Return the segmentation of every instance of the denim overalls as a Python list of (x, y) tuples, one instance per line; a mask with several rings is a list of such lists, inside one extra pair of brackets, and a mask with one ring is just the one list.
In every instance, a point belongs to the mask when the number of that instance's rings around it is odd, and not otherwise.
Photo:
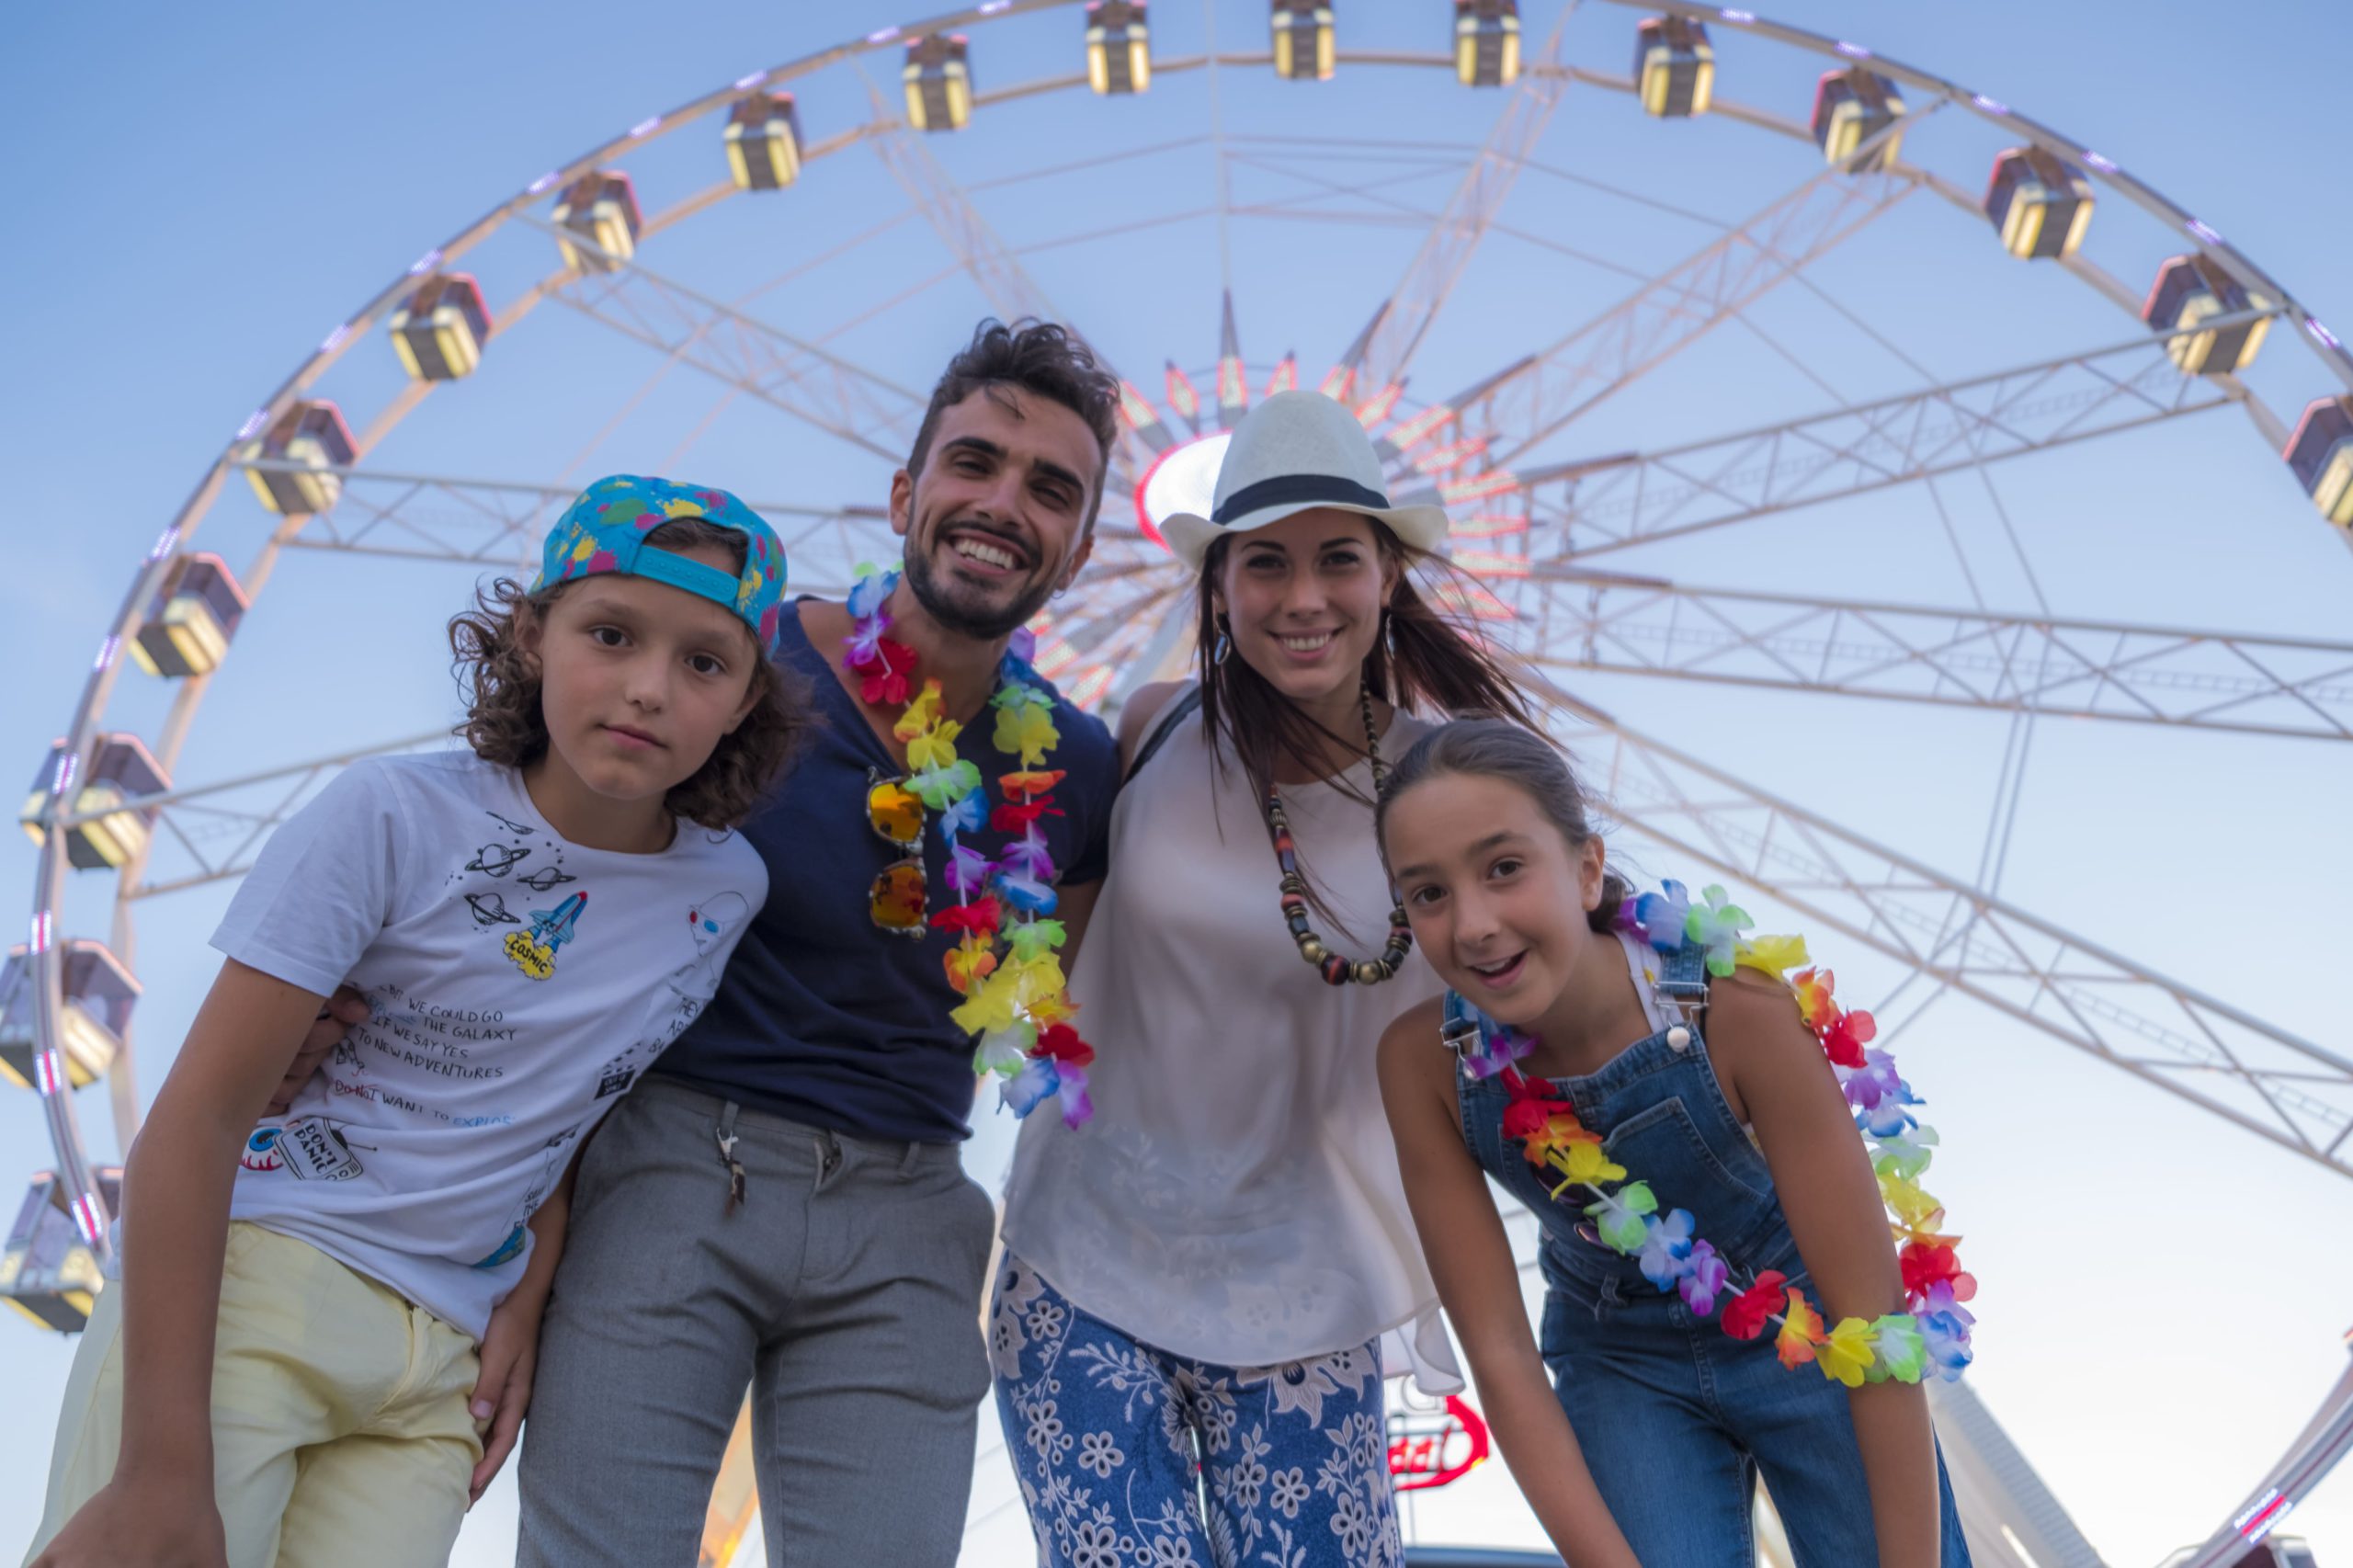
[[(1540, 1335), (1542, 1355), (1598, 1488), (1645, 1568), (1755, 1568), (1751, 1493), (1761, 1471), (1801, 1568), (1868, 1568), (1878, 1560), (1868, 1489), (1851, 1424), (1847, 1391), (1813, 1368), (1782, 1369), (1768, 1335), (1747, 1342), (1728, 1337), (1715, 1319), (1697, 1320), (1676, 1291), (1655, 1289), (1634, 1260), (1602, 1245), (1576, 1204), (1551, 1198), (1549, 1180), (1501, 1131), (1507, 1093), (1501, 1074), (1479, 1080), (1458, 1072), (1462, 1134), (1478, 1163), (1540, 1220), (1540, 1269), (1548, 1287)], [(1762, 1156), (1733, 1115), (1715, 1078), (1700, 1028), (1708, 992), (1703, 949), (1689, 943), (1673, 955), (1642, 949), (1655, 971), (1654, 1018), (1682, 1018), (1626, 1048), (1594, 1074), (1550, 1081), (1615, 1161), (1654, 1189), (1661, 1213), (1683, 1207), (1722, 1256), (1746, 1270), (1779, 1269), (1813, 1294)], [(1944, 1568), (1966, 1568), (1970, 1559), (1939, 1457)]]

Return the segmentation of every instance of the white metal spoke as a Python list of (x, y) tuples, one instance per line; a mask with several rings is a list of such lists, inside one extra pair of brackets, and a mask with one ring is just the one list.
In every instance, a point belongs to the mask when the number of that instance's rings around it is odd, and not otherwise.
[[(448, 731), (433, 731), (382, 744), (341, 752), (211, 784), (187, 787), (115, 803), (85, 814), (61, 814), (57, 825), (69, 828), (85, 821), (130, 811), (154, 812), (154, 841), (144, 873), (120, 895), (131, 901), (238, 877), (249, 869), (263, 840), (312, 798), (336, 770), (365, 756), (417, 750), (451, 740)], [(154, 860), (166, 860), (166, 869), (159, 874)]]
[(1532, 678), (1556, 707), (1560, 737), (1576, 750), (1585, 772), (1627, 826), (1705, 867), (1763, 890), (1814, 921), (2055, 1039), (2100, 1058), (2336, 1173), (2353, 1177), (2353, 1062), (1646, 737), (1539, 677)]
[[(315, 468), (274, 459), (231, 461), (233, 470), (329, 474), (342, 481), (335, 506), (308, 517), (286, 543), (304, 551), (442, 562), (472, 566), (514, 566), (533, 564), (549, 526), (579, 491), (579, 486), (470, 479), (346, 466)], [(785, 547), (795, 591), (841, 591), (858, 561), (892, 549), (887, 516), (880, 506), (818, 507), (746, 498), (748, 504), (772, 525)]]
[[(1836, 165), (1816, 175), (1738, 227), (1720, 236), (1600, 315), (1549, 347), (1488, 378), (1449, 402), (1468, 434), (1490, 435), (1497, 447), (1492, 460), (1501, 464), (1539, 445), (1563, 426), (1679, 351), (1901, 202), (1919, 186), (1917, 174), (1901, 167), (1858, 173)], [(1880, 143), (1876, 138), (1859, 148), (1848, 163), (1867, 161)]]
[(2353, 740), (2353, 642), (1688, 586), (1661, 580), (1540, 568), (1521, 588), (1497, 587), (1520, 610), (1516, 639), (1535, 664), (1978, 709), (2123, 721), (2190, 729)]
[(899, 125), (874, 138), (870, 143), (889, 171), (1000, 317), (1009, 322), (1025, 317), (1054, 322), (1066, 321), (986, 221), (969, 196), (915, 134)]
[(1531, 67), (1523, 72), (1471, 165), (1399, 280), (1378, 307), (1357, 370), (1368, 393), (1404, 378), (1414, 354), (1513, 188), (1525, 161), (1539, 142), (1569, 82), (1557, 68), (1563, 36), (1578, 0), (1567, 0)]
[(2152, 335), (2091, 351), (2040, 361), (1870, 403), (1646, 453), (1626, 453), (1555, 464), (1514, 474), (1514, 487), (1531, 497), (1532, 556), (1571, 561), (1939, 475), (2216, 408), (2235, 401), (2232, 389), (2181, 373), (2165, 356), (2165, 338)]
[[(1057, 309), (963, 189), (915, 133), (898, 125), (873, 139), (872, 144), (880, 157), (961, 266), (969, 274), (1000, 318), (1009, 322), (1027, 317), (1076, 328), (1076, 324)], [(1133, 462), (1138, 459), (1142, 439), (1122, 426), (1123, 436), (1106, 479), (1105, 494), (1124, 494), (1134, 486)], [(1108, 355), (1090, 339), (1097, 362), (1115, 376), (1119, 373)]]
[[(607, 256), (614, 271), (574, 275), (551, 295), (554, 301), (893, 464), (903, 461), (926, 400), (840, 356), (648, 269), (635, 261), (608, 256), (585, 236), (565, 231), (563, 239), (577, 249)], [(526, 215), (520, 220), (553, 236), (555, 226)]]
[(2246, 1524), (2264, 1517), (2275, 1523), (2308, 1496), (2341, 1460), (2353, 1453), (2353, 1369), (2342, 1375), (2285, 1454), (2233, 1513), (2194, 1553), (2182, 1559), (2171, 1568), (2228, 1568), (2249, 1561)]
[[(1307, 189), (1277, 191), (1257, 201), (1235, 203), (1230, 210), (1240, 216), (1372, 225), (1431, 227), (1442, 221), (1442, 213), (1384, 192), (1428, 180), (1435, 171), (1407, 168), (1362, 176), (1349, 182), (1286, 165), (1284, 161), (1236, 153), (1229, 153), (1229, 162), (1236, 167), (1279, 175)], [(1362, 198), (1374, 204), (1370, 207), (1336, 207), (1330, 204), (1346, 198)]]

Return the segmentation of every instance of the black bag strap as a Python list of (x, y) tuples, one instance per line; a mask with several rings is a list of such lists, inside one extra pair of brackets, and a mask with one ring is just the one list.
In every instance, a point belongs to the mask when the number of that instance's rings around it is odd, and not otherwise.
[(1139, 750), (1125, 777), (1128, 780), (1134, 778), (1168, 739), (1181, 722), (1199, 708), (1202, 699), (1202, 687), (1197, 683), (1170, 703), (1165, 712), (1158, 719), (1147, 739)]

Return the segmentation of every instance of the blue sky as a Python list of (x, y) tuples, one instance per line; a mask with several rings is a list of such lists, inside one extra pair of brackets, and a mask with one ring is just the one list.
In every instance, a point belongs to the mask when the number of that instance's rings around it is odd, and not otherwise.
[[(0, 294), (12, 303), (0, 436), (15, 490), (16, 569), (0, 579), (0, 736), (29, 779), (134, 566), (233, 430), (330, 330), (424, 252), (561, 160), (745, 74), (909, 17), (877, 2), (650, 9), (587, 0), (567, 6), (14, 8), (0, 19), (0, 82), (15, 112)], [(1936, 1175), (1985, 1285), (1976, 1387), (2114, 1563), (2149, 1562), (2225, 1513), (2339, 1372), (2353, 1301), (2347, 1183), (1969, 1004), (1947, 998), (1904, 1030), (1903, 1051), (1948, 1141)], [(2321, 0), (2251, 0), (2228, 19), (2186, 2), (1798, 0), (1768, 15), (1862, 42), (1984, 91), (2089, 142), (2195, 210), (2341, 329), (2353, 322), (2353, 222), (2329, 184), (2352, 16)], [(2340, 823), (2347, 762), (2330, 744), (2046, 721), (2038, 726), (2001, 888), (2026, 907), (2340, 1051), (2338, 1001), (2321, 983), (2353, 853)], [(1944, 490), (1961, 554), (1987, 603), (2132, 620), (2340, 636), (2353, 563), (2237, 415), (2224, 411), (2009, 465)], [(1918, 379), (1822, 299), (1823, 294), (1945, 380), (2128, 338), (2133, 324), (2068, 279), (2005, 259), (1981, 223), (1915, 202), (1815, 266), (1819, 295), (1789, 289), (1578, 425), (1563, 452), (1654, 448), (1906, 387)], [(1188, 73), (1128, 103), (1063, 94), (985, 108), (964, 134), (926, 142), (1062, 307), (1149, 392), (1170, 358), (1199, 375), (1215, 355), (1220, 277), (1206, 76)], [(381, 467), (570, 484), (618, 467), (664, 468), (782, 503), (881, 502), (886, 466), (769, 417), (562, 309), (541, 307), (464, 383), (427, 401), (375, 454)], [(1734, 222), (1813, 173), (1810, 150), (1722, 121), (1661, 127), (1617, 95), (1572, 91), (1510, 209), (1519, 237), (1491, 237), (1421, 353), (1414, 392), (1438, 396), (1568, 330), (1631, 286), (1563, 247), (1647, 272), (1705, 243), (1709, 230), (1596, 189), (1593, 181)], [(190, 735), (185, 780), (435, 728), (450, 706), (436, 626), (464, 597), (462, 572), (289, 552)], [(1629, 722), (1964, 877), (1980, 863), (2008, 723), (1997, 717), (1594, 676), (1577, 687)], [(728, 201), (647, 242), (646, 265), (745, 308), (919, 388), (983, 306), (918, 220), (828, 262), (826, 254), (905, 206), (879, 160), (851, 147), (779, 196)], [(1313, 88), (1222, 74), (1237, 203), (1296, 188), (1250, 159), (1255, 137), (1364, 149), (1368, 176), (1428, 148), (1433, 175), (1387, 188), (1409, 205), (1436, 206), (1497, 107), (1428, 73), (1364, 67)], [(1720, 585), (1961, 604), (1967, 587), (1926, 497), (1911, 491), (1744, 528), (1622, 565)], [(1238, 320), (1256, 381), (1287, 349), (1317, 377), (1397, 277), (1419, 235), (1411, 226), (1236, 219), (1228, 236)], [(211, 968), (203, 942), (225, 892), (213, 887), (151, 902), (141, 913), (141, 1089), (151, 1096)], [(0, 1374), (19, 1416), (0, 1437), (0, 1541), (30, 1531), (69, 1345), (0, 1324)], [(983, 91), (1074, 70), (1075, 16), (1058, 11), (974, 29), (974, 73)], [(1721, 93), (1802, 116), (1815, 62), (1719, 33)], [(724, 176), (709, 119), (631, 159), (651, 210)], [(1448, 9), (1434, 0), (1341, 1), (1345, 48), (1437, 48)], [(2095, 218), (2091, 252), (2138, 290), (2172, 241), (2114, 201)], [(1514, 1536), (1497, 1471), (1422, 1507), (1430, 1535)], [(470, 259), (498, 310), (548, 267), (546, 236), (515, 224)], [(1975, 189), (1998, 140), (1949, 114), (1914, 132), (1915, 153)], [(360, 420), (397, 389), (380, 326), (324, 384)], [(1636, 13), (1590, 3), (1569, 24), (1572, 60), (1622, 72)], [(2339, 1476), (2295, 1520), (2328, 1561), (2353, 1557), (2353, 1480)], [(840, 67), (801, 89), (811, 139), (866, 119), (866, 85)], [(2259, 367), (2284, 414), (2327, 390), (2312, 358), (2278, 334)], [(48, 1161), (31, 1096), (0, 1098), (0, 1177)], [(199, 540), (241, 564), (262, 537), (258, 509), (232, 494)], [(505, 1562), (512, 1496), (502, 1487), (461, 1543), (460, 1562)], [(1204, 7), (1165, 0), (1153, 12), (1165, 56), (1199, 51)], [(1832, 953), (1853, 1000), (1883, 996), (1901, 977), (1870, 955)], [(1224, 48), (1262, 46), (1263, 7), (1227, 0), (1214, 13)], [(153, 733), (162, 694), (132, 674), (115, 698), (121, 722)], [(70, 890), (67, 929), (103, 932), (106, 890), (85, 879)], [(1009, 1147), (1008, 1123), (986, 1120), (971, 1161), (993, 1183)], [(1019, 1560), (1003, 1514), (978, 1534), (972, 1562)], [(12, 837), (0, 884), (29, 892), (32, 854)], [(1161, 153), (1052, 175), (1097, 154), (1165, 143)], [(103, 1101), (84, 1096), (84, 1124), (110, 1148)], [(2031, 576), (2005, 541), (1996, 500), (2019, 529)], [(866, 69), (894, 101), (895, 62), (881, 54)]]

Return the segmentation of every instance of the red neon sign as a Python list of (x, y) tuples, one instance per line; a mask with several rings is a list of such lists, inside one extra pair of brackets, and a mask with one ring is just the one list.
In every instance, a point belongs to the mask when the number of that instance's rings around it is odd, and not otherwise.
[(1447, 1397), (1443, 1415), (1397, 1411), (1390, 1415), (1388, 1460), (1395, 1489), (1401, 1492), (1446, 1485), (1466, 1475), (1491, 1455), (1488, 1428), (1475, 1410), (1457, 1396)]

